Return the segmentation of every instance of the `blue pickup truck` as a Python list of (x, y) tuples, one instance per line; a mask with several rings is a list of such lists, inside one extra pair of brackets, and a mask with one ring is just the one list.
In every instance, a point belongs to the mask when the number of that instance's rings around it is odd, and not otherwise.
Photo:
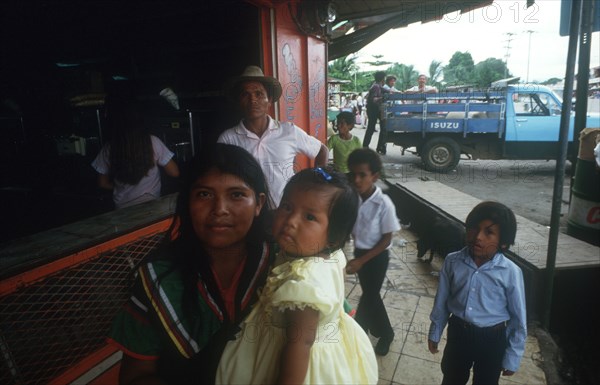
[[(405, 150), (414, 147), (427, 170), (444, 172), (454, 169), (458, 164), (462, 154), (473, 159), (552, 159), (557, 157), (562, 104), (561, 98), (548, 88), (540, 85), (522, 84), (520, 85), (507, 85), (501, 88), (491, 88), (485, 91), (457, 92), (444, 92), (433, 94), (387, 94), (382, 110), (386, 120), (387, 142), (400, 146)], [(572, 112), (569, 133), (568, 159), (576, 159), (578, 149), (573, 144), (574, 113)], [(586, 127), (600, 127), (600, 113), (588, 113)]]

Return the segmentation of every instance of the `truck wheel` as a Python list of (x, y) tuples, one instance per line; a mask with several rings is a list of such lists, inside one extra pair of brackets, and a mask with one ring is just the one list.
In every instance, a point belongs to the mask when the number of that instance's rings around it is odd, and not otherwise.
[(444, 137), (434, 137), (425, 143), (420, 154), (422, 160), (427, 170), (436, 172), (446, 172), (455, 168), (459, 161), (460, 157), (460, 147), (454, 140)]

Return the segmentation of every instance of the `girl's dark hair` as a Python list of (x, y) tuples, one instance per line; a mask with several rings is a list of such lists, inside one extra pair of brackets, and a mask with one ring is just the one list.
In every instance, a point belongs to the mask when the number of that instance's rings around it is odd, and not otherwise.
[(512, 210), (503, 204), (495, 201), (484, 201), (475, 206), (468, 215), (466, 221), (466, 227), (467, 229), (476, 227), (482, 220), (490, 220), (500, 228), (500, 245), (506, 245), (506, 249), (513, 245), (515, 240), (517, 227), (516, 218)]
[[(191, 189), (196, 180), (215, 168), (222, 173), (235, 175), (244, 181), (254, 192), (257, 200), (262, 192), (268, 198), (269, 194), (265, 177), (260, 166), (253, 156), (241, 147), (227, 144), (217, 143), (200, 149), (198, 155), (192, 159), (177, 199), (176, 210), (173, 224), (167, 232), (167, 236), (171, 235), (175, 240), (166, 239), (166, 243), (149, 259), (169, 259), (173, 261), (173, 268), (165, 273), (160, 279), (174, 271), (178, 271), (182, 277), (184, 288), (182, 300), (184, 313), (188, 317), (197, 306), (197, 284), (199, 275), (205, 284), (210, 288), (212, 293), (218, 293), (218, 289), (210, 267), (210, 258), (200, 242), (193, 228), (189, 205)], [(271, 206), (267, 198), (267, 202), (260, 212), (259, 216), (255, 218), (246, 237), (248, 256), (249, 260), (260, 258), (263, 242), (268, 240), (267, 233), (268, 217)], [(218, 297), (217, 302), (223, 301)]]
[(324, 168), (305, 169), (297, 173), (289, 180), (284, 189), (283, 194), (284, 198), (293, 188), (299, 187), (303, 190), (310, 190), (315, 189), (322, 190), (330, 188), (335, 190), (329, 206), (329, 223), (327, 236), (330, 249), (341, 248), (348, 238), (352, 230), (357, 217), (358, 211), (359, 201), (357, 192), (351, 187), (345, 175), (334, 170), (330, 167), (322, 167)]
[(373, 173), (380, 173), (383, 167), (381, 160), (378, 154), (373, 150), (367, 147), (363, 147), (352, 151), (348, 157), (347, 162), (348, 168), (361, 164), (368, 164), (369, 170)]
[(154, 152), (150, 134), (145, 131), (140, 113), (137, 107), (134, 103), (127, 101), (116, 101), (107, 106), (107, 125), (111, 134), (111, 138), (107, 147), (110, 154), (110, 175), (111, 179), (124, 183), (132, 185), (138, 184), (143, 177), (147, 175), (148, 171), (155, 166)]
[(337, 121), (342, 121), (352, 126), (355, 124), (355, 118), (354, 114), (348, 111), (341, 111), (336, 117)]

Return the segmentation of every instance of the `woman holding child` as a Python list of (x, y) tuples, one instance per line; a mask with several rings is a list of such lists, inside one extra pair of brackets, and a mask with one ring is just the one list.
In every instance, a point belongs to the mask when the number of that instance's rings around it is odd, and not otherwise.
[[(357, 212), (348, 211), (346, 203), (357, 199), (342, 175), (320, 169), (305, 170), (292, 179), (298, 182), (286, 189), (285, 198), (275, 215), (273, 233), (282, 250), (281, 263), (267, 278), (273, 260), (266, 234), (268, 189), (259, 164), (243, 148), (219, 143), (193, 161), (187, 183), (179, 194), (172, 239), (140, 266), (130, 300), (115, 319), (109, 339), (124, 351), (120, 375), (121, 384), (214, 383), (217, 372), (217, 383), (377, 383), (377, 364), (370, 342), (360, 327), (343, 310), (344, 293), (343, 276), (345, 257), (339, 249), (349, 234)], [(268, 328), (277, 327), (281, 333), (276, 345), (268, 339), (251, 344), (239, 327), (248, 315), (248, 320), (269, 320)], [(248, 353), (259, 345), (261, 358)], [(311, 333), (318, 329), (327, 335), (330, 339)], [(342, 226), (333, 226), (334, 217), (340, 217)], [(310, 294), (293, 288), (311, 288)], [(235, 352), (242, 345), (244, 352)], [(335, 204), (343, 196), (342, 204)]]
[(139, 267), (131, 298), (114, 320), (109, 339), (124, 351), (120, 375), (121, 384), (207, 383), (214, 382), (214, 376), (220, 353), (229, 335), (235, 334), (235, 326), (249, 313), (251, 305), (257, 300), (257, 290), (265, 281), (273, 260), (265, 232), (267, 185), (260, 167), (250, 154), (236, 146), (218, 144), (205, 150), (191, 164), (189, 177), (178, 198), (172, 239), (168, 241)]

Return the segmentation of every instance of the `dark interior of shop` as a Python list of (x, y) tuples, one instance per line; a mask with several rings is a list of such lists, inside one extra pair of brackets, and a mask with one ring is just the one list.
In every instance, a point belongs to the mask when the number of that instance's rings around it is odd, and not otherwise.
[[(90, 164), (109, 135), (103, 129), (104, 111), (103, 98), (107, 95), (130, 93), (143, 108), (145, 127), (160, 139), (174, 152), (177, 163), (184, 170), (192, 151), (198, 151), (203, 144), (214, 142), (219, 133), (237, 121), (235, 109), (224, 96), (223, 85), (229, 77), (241, 73), (245, 65), (260, 64), (259, 16), (257, 7), (241, 1), (194, 1), (182, 3), (147, 1), (96, 1), (26, 2), (10, 0), (0, 5), (0, 203), (3, 223), (0, 243), (113, 210), (111, 192), (96, 187), (97, 174)], [(168, 87), (178, 96), (179, 110), (158, 93)], [(163, 177), (163, 195), (176, 191), (177, 182)]]

